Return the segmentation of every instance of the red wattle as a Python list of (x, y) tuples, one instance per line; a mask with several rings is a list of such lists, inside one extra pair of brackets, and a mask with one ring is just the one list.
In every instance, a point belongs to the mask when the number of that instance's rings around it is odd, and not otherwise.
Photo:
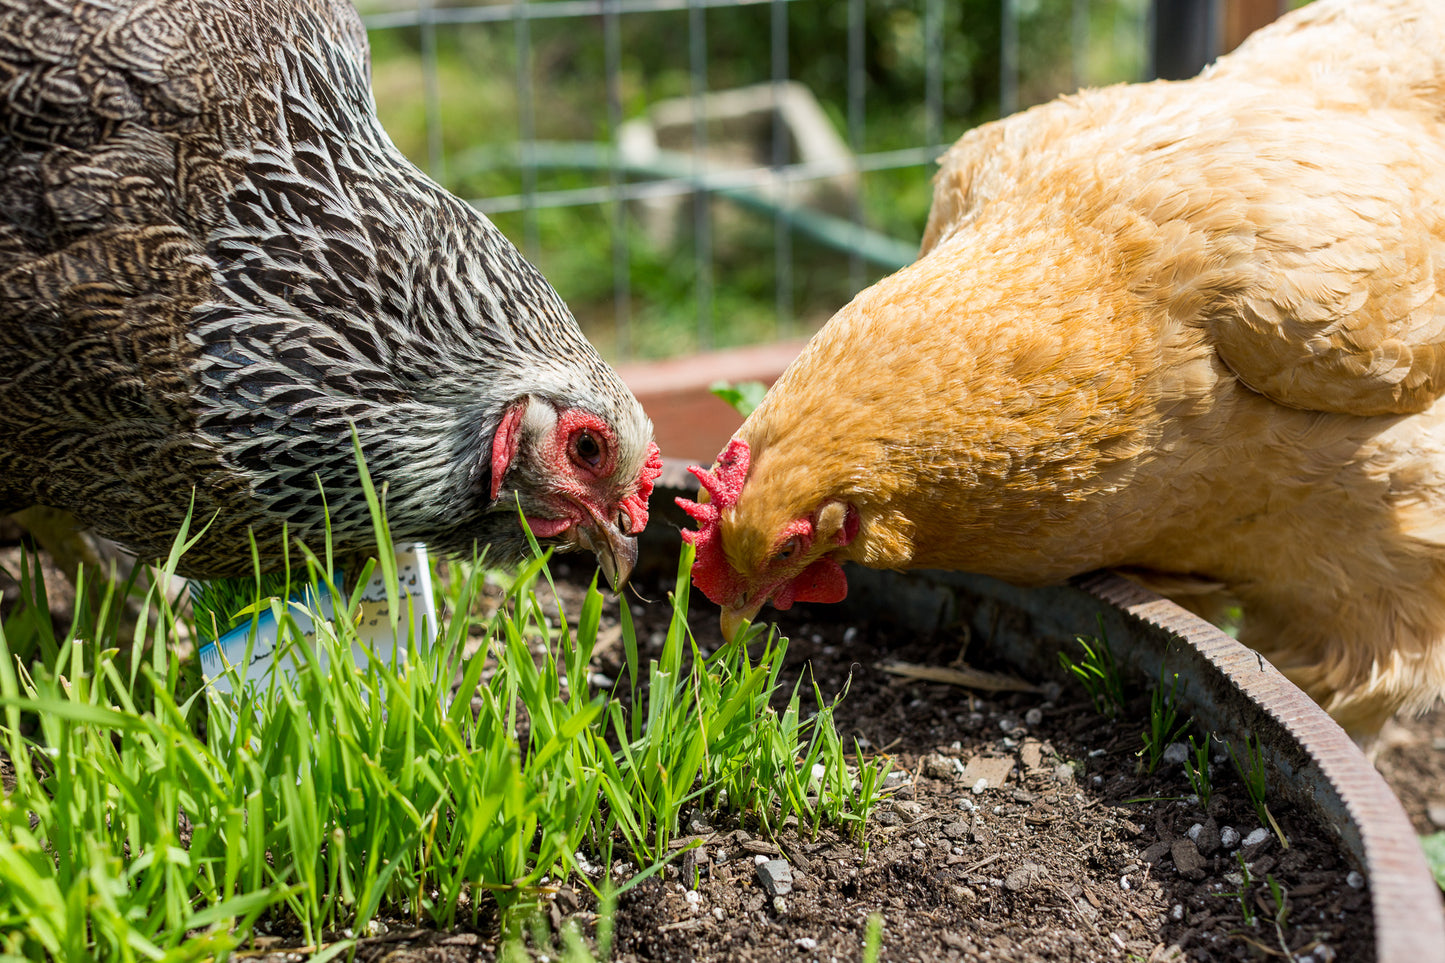
[[(786, 587), (790, 595), (790, 601), (833, 603), (843, 600), (847, 594), (846, 576), (840, 564), (832, 558), (825, 557), (819, 559), (802, 572)], [(785, 607), (778, 605), (776, 595), (773, 604), (780, 608)]]

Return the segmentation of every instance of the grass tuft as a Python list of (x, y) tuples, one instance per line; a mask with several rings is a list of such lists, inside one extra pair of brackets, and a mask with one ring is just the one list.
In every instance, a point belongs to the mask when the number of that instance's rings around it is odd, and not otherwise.
[[(187, 688), (177, 648), (190, 628), (154, 586), (146, 596), (135, 637), (150, 642), (124, 651), (105, 632), (112, 619), (104, 607), (76, 624), (39, 664), (16, 658), (0, 626), (0, 747), (13, 765), (16, 784), (0, 803), (0, 958), (182, 961), (224, 957), (247, 943), (259, 919), (296, 933), (306, 946), (342, 953), (378, 914), (402, 915), (443, 928), (526, 917), (550, 880), (574, 874), (608, 904), (620, 889), (658, 871), (687, 804), (722, 805), (770, 827), (795, 814), (803, 826), (843, 825), (859, 836), (886, 775), (887, 763), (849, 764), (831, 720), (837, 699), (804, 720), (798, 686), (780, 712), (770, 709), (787, 640), (753, 634), (710, 655), (701, 654), (686, 624), (690, 548), (680, 560), (672, 620), (661, 652), (644, 671), (628, 605), (621, 606), (631, 708), (587, 684), (604, 602), (594, 580), (575, 620), (549, 618), (538, 591), (551, 578), (542, 552), (505, 578), (505, 603), (486, 621), (470, 616), (491, 572), (478, 560), (455, 564), (442, 592), (448, 617), (429, 650), (410, 640), (394, 661), (378, 658), (351, 672), (359, 602), (332, 583), (330, 562), (310, 554), (294, 582), (332, 595), (336, 618), (314, 618), (314, 636), (301, 635), (292, 603), (264, 597), (299, 668), (293, 679), (275, 672), (262, 684), (233, 677), (234, 692)], [(606, 867), (619, 840), (642, 870), (630, 880), (593, 879), (578, 872), (577, 852)]]
[(1076, 641), (1085, 654), (1077, 663), (1064, 652), (1058, 652), (1058, 658), (1063, 669), (1084, 687), (1098, 713), (1112, 719), (1125, 709), (1125, 695), (1122, 675), (1114, 659), (1101, 616), (1099, 620), (1099, 633), (1097, 637), (1077, 636)]

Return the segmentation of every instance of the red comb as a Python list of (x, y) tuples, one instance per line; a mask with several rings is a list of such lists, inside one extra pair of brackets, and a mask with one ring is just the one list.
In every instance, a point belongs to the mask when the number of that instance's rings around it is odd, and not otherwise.
[(660, 476), (662, 469), (662, 461), (659, 446), (653, 441), (649, 445), (649, 456), (639, 474), (637, 493), (621, 501), (629, 520), (629, 528), (627, 534), (636, 535), (642, 532), (648, 521), (648, 503), (654, 487), (655, 480)]
[(676, 503), (699, 524), (698, 530), (685, 530), (681, 533), (684, 540), (695, 546), (696, 552), (692, 575), (695, 584), (717, 605), (731, 600), (736, 576), (727, 562), (722, 548), (720, 519), (722, 510), (736, 505), (750, 466), (750, 448), (742, 439), (733, 439), (719, 457), (715, 470), (706, 470), (697, 465), (688, 468), (710, 497), (706, 504), (678, 497)]

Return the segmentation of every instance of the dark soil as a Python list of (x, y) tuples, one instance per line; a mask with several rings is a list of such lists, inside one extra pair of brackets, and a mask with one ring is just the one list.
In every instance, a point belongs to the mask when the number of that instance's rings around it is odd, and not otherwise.
[[(889, 798), (873, 815), (864, 847), (832, 828), (812, 837), (791, 825), (770, 836), (736, 815), (690, 813), (679, 845), (699, 845), (621, 897), (615, 920), (614, 959), (740, 962), (862, 960), (870, 917), (881, 917), (881, 960), (1212, 960), (1290, 958), (1317, 963), (1374, 959), (1369, 889), (1322, 833), (1276, 796), (1268, 801), (1289, 846), (1262, 826), (1226, 756), (1216, 757), (1210, 806), (1201, 809), (1178, 764), (1162, 763), (1153, 777), (1140, 773), (1140, 731), (1148, 717), (1147, 695), (1138, 695), (1120, 722), (1100, 717), (1081, 689), (1047, 682), (1036, 692), (987, 693), (897, 678), (879, 667), (889, 660), (944, 666), (959, 656), (957, 638), (915, 638), (879, 620), (855, 625), (830, 622), (830, 608), (800, 606), (778, 620), (790, 640), (786, 686), (809, 672), (827, 698), (849, 687), (836, 719), (842, 736), (892, 760)], [(1445, 712), (1394, 729), (1380, 757), (1382, 770), (1397, 788), (1421, 831), (1431, 831), (1428, 809), (1445, 791)], [(437, 963), (498, 957), (496, 932), (438, 934), (383, 920), (387, 932), (363, 941), (356, 959)], [(595, 937), (596, 903), (580, 880), (568, 880), (545, 900), (553, 930), (572, 919), (590, 942)], [(659, 647), (668, 616), (662, 579), (640, 588), (652, 605), (633, 603), (641, 644)], [(714, 607), (694, 602), (691, 624), (704, 648), (719, 645)], [(271, 961), (304, 958), (263, 936), (248, 957)], [(621, 654), (616, 645), (599, 649), (597, 671), (616, 678)], [(553, 573), (590, 579), (590, 568), (557, 560)], [(534, 942), (534, 957), (558, 959), (557, 947)], [(969, 651), (970, 660), (987, 668), (987, 652)]]

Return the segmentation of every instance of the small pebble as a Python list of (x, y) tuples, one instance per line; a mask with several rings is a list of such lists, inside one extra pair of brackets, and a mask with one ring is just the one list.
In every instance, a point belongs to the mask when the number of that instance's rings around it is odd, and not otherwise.
[(1204, 873), (1205, 861), (1194, 843), (1187, 839), (1176, 839), (1171, 844), (1170, 853), (1176, 868), (1180, 874), (1188, 878), (1196, 879), (1203, 879)]
[(1037, 726), (1041, 724), (1043, 720), (1043, 713), (1041, 709), (1037, 708), (1030, 708), (1025, 714), (1024, 720), (1027, 725), (1031, 726)]
[(1346, 877), (1346, 882), (1349, 887), (1353, 889), (1362, 889), (1365, 884), (1365, 879), (1359, 871), (1352, 870)]
[(1208, 818), (1201, 824), (1197, 824), (1197, 833), (1192, 826), (1189, 836), (1195, 843), (1201, 854), (1207, 857), (1211, 856), (1219, 850), (1222, 844), (1221, 833), (1214, 818)]
[(1169, 915), (1171, 919), (1176, 922), (1182, 921), (1184, 917), (1184, 908), (1182, 904), (1175, 903), (1171, 908)]
[(701, 899), (700, 894), (695, 890), (689, 890), (684, 893), (684, 900), (694, 909), (696, 909)]
[(844, 632), (842, 640), (845, 644), (850, 644), (857, 640), (858, 634), (858, 630), (856, 626), (849, 626)]
[(1173, 742), (1166, 747), (1162, 754), (1162, 761), (1170, 765), (1183, 765), (1188, 758), (1188, 748), (1184, 743), (1178, 742)]
[(989, 785), (988, 779), (985, 777), (980, 777), (973, 785), (971, 789), (973, 794), (978, 795), (986, 791)]
[(794, 940), (795, 945), (805, 952), (811, 952), (816, 950), (818, 944), (816, 939), (809, 937), (801, 937)]
[(775, 912), (780, 915), (785, 915), (787, 911), (787, 904), (785, 899), (781, 896), (775, 896), (772, 901), (772, 904)]
[(922, 804), (912, 800), (898, 800), (893, 803), (894, 811), (911, 818), (915, 818), (921, 814), (923, 809)]
[(1042, 876), (1043, 868), (1034, 862), (1027, 862), (1008, 873), (1003, 882), (1004, 888), (1012, 892), (1019, 892), (1029, 888)]
[(1130, 890), (1132, 887), (1128, 875), (1121, 877), (1119, 884), (1121, 890)]
[(778, 859), (764, 861), (756, 867), (756, 876), (763, 889), (771, 896), (777, 898), (790, 892), (793, 887), (793, 876), (791, 867), (786, 861)]
[(956, 800), (957, 808), (970, 812), (976, 811), (976, 804), (970, 799), (966, 797), (961, 797)]
[(720, 922), (724, 920), (726, 915), (724, 909), (721, 907), (714, 907), (712, 911), (713, 916)]
[(1241, 840), (1239, 832), (1231, 826), (1225, 826), (1220, 831), (1220, 842), (1223, 847), (1228, 850), (1232, 850), (1236, 848)]
[(769, 861), (768, 856), (759, 854), (754, 856), (755, 865), (761, 866)]
[(1243, 845), (1247, 847), (1256, 846), (1266, 841), (1270, 836), (1269, 831), (1262, 827), (1254, 830), (1242, 840)]

